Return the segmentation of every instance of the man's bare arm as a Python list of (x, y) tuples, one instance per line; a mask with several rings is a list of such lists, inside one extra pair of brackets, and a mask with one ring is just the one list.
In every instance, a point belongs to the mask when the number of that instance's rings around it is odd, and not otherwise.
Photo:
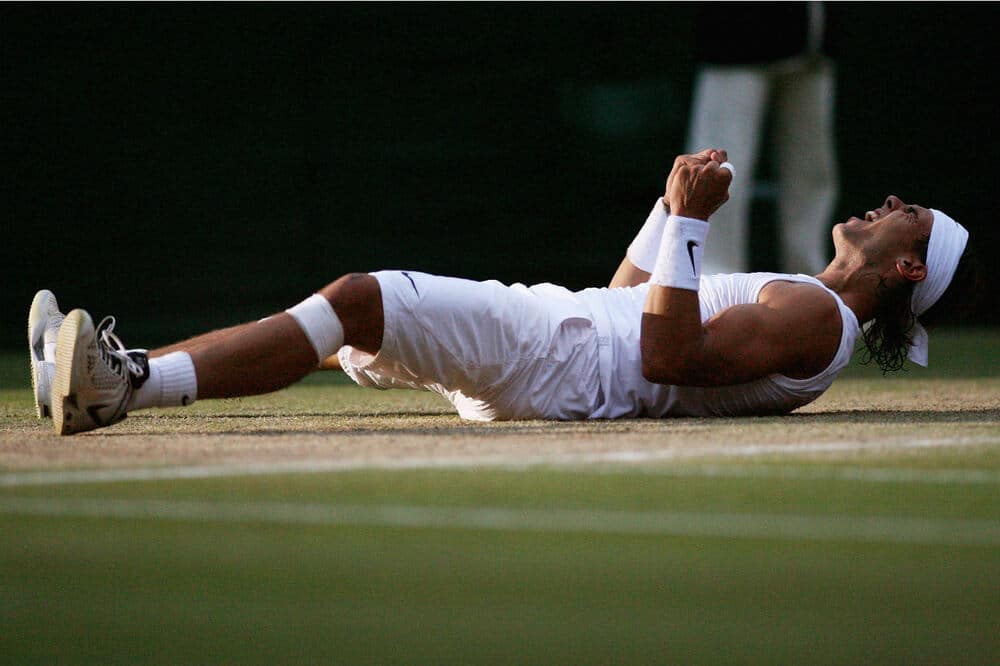
[(820, 373), (832, 360), (839, 346), (841, 323), (837, 303), (818, 286), (804, 284), (774, 283), (767, 286), (759, 303), (730, 307), (702, 324), (696, 292), (652, 285), (642, 318), (640, 339), (643, 375), (649, 382), (695, 386), (716, 386), (743, 383), (776, 373), (796, 378), (807, 378)]
[[(830, 362), (839, 345), (840, 319), (836, 302), (819, 286), (780, 282), (766, 286), (755, 303), (731, 307), (702, 323), (697, 280), (690, 286), (690, 272), (673, 287), (669, 262), (678, 259), (664, 254), (658, 261), (644, 307), (640, 339), (643, 374), (647, 380), (659, 383), (682, 385), (713, 386), (742, 383), (775, 373), (804, 378), (817, 374)], [(721, 170), (714, 160), (705, 164), (678, 160), (671, 175), (668, 199), (677, 219), (706, 220), (727, 200), (731, 173)], [(679, 225), (666, 233), (685, 233)], [(688, 254), (696, 241), (687, 243)], [(667, 261), (661, 274), (660, 260)], [(690, 258), (694, 269), (694, 254)]]
[[(609, 284), (610, 288), (635, 286), (647, 282), (662, 238), (662, 230), (669, 213), (669, 202), (662, 197), (655, 202), (654, 207), (640, 231), (630, 245), (626, 254)], [(648, 265), (640, 267), (644, 261)], [(636, 254), (643, 258), (636, 258)]]
[[(645, 225), (632, 244), (609, 283), (609, 287), (628, 287), (646, 283), (650, 277), (650, 273), (661, 238), (650, 235), (644, 238), (648, 231)], [(650, 225), (650, 221), (657, 212), (665, 218), (670, 212), (669, 199), (673, 175), (679, 166), (705, 165), (712, 160), (720, 162), (727, 160), (727, 151), (711, 148), (692, 154), (678, 156), (666, 182), (665, 196), (657, 201), (656, 208), (647, 220), (646, 225)], [(648, 266), (639, 267), (631, 255), (637, 244), (643, 246), (639, 253), (647, 256), (645, 260)]]
[(647, 282), (651, 274), (638, 268), (626, 256), (622, 261), (609, 284), (610, 288), (635, 286)]

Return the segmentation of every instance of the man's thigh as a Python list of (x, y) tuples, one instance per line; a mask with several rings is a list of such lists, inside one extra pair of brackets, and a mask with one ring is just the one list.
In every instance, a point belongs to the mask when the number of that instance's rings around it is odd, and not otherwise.
[(384, 387), (441, 388), (450, 391), (461, 391), (467, 395), (486, 396), (499, 392), (526, 362), (544, 355), (548, 340), (549, 314), (543, 300), (519, 285), (509, 287), (495, 281), (483, 282), (436, 276), (410, 271), (382, 271), (374, 274), (382, 291), (384, 326), (382, 348), (373, 356), (347, 348), (339, 354), (345, 370), (359, 383)]

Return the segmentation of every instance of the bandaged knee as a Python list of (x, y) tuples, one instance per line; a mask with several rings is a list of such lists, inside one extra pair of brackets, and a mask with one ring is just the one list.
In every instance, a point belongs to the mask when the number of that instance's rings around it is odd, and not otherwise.
[(708, 222), (691, 218), (670, 215), (666, 221), (656, 261), (651, 273), (650, 282), (661, 286), (698, 291), (700, 282), (702, 259), (709, 226)]
[(327, 299), (320, 294), (315, 294), (299, 304), (286, 310), (298, 323), (316, 352), (319, 363), (335, 353), (343, 346), (343, 327), (333, 308)]

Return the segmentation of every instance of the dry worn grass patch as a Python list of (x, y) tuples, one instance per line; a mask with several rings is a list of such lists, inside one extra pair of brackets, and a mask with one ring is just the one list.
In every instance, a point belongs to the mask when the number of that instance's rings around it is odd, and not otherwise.
[(377, 392), (350, 386), (308, 383), (269, 396), (199, 403), (189, 409), (155, 410), (137, 413), (115, 427), (67, 438), (55, 437), (49, 423), (34, 419), (28, 391), (3, 391), (3, 426), (0, 430), (0, 469), (20, 469), (277, 462), (304, 460), (371, 462), (441, 458), (533, 460), (547, 456), (596, 456), (626, 452), (655, 452), (664, 457), (712, 456), (720, 448), (741, 445), (795, 447), (844, 441), (894, 444), (903, 441), (966, 438), (995, 446), (1000, 434), (1000, 378), (911, 380), (843, 379), (818, 401), (787, 417), (559, 422), (536, 421), (471, 423), (460, 420), (445, 402), (433, 395), (408, 391)]

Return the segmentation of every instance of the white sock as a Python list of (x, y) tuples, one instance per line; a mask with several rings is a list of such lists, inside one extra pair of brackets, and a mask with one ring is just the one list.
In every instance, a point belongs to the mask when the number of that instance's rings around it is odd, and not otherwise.
[(320, 294), (314, 294), (299, 304), (286, 310), (297, 322), (304, 332), (315, 350), (320, 363), (343, 347), (343, 327), (337, 315), (327, 299)]
[(133, 392), (126, 411), (130, 411), (152, 407), (186, 406), (192, 404), (197, 399), (197, 380), (192, 360), (188, 352), (174, 352), (161, 357), (148, 359), (150, 375), (140, 388)]

